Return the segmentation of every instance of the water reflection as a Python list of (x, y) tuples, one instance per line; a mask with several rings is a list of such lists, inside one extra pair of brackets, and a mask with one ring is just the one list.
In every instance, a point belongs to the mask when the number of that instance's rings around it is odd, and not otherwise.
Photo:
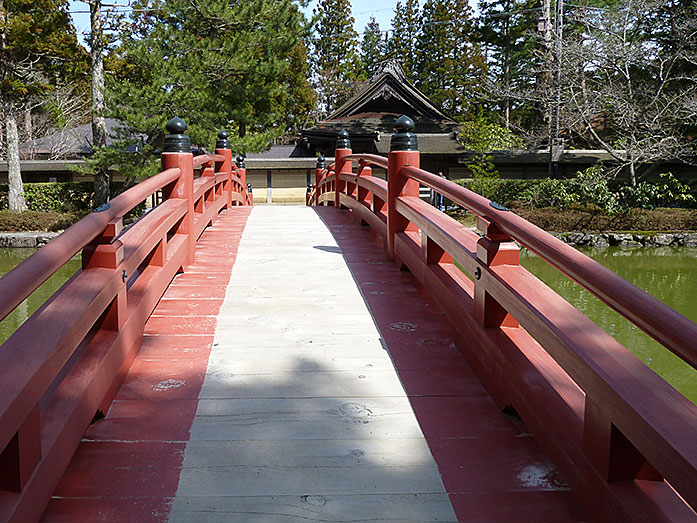
[[(697, 321), (697, 302), (694, 298), (697, 293), (697, 248), (676, 247), (636, 248), (611, 247), (607, 248), (581, 248), (582, 252), (654, 296), (693, 321)], [(605, 305), (588, 292), (527, 250), (522, 250), (521, 263), (532, 272), (630, 350), (692, 401), (697, 403), (697, 372), (617, 313)]]
[[(0, 323), (0, 343), (5, 341), (13, 332), (23, 324), (26, 319), (44, 303), (58, 288), (80, 268), (81, 263), (80, 255), (77, 255), (51, 277), (27, 299), (20, 304), (11, 314)], [(0, 252), (0, 277), (34, 253), (37, 249), (29, 248), (18, 248), (10, 249), (2, 248)]]

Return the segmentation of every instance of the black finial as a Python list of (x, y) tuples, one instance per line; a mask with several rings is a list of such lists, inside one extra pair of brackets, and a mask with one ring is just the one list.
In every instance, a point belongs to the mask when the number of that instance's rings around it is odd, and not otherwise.
[(245, 158), (242, 154), (238, 154), (238, 155), (236, 158), (236, 166), (241, 169), (242, 169), (246, 168), (244, 162)]
[(416, 134), (413, 132), (415, 129), (415, 123), (411, 118), (405, 115), (401, 115), (397, 120), (394, 127), (395, 134), (392, 135), (390, 149), (392, 151), (414, 151), (418, 150), (418, 143)]
[(228, 137), (229, 135), (227, 131), (221, 130), (217, 134), (218, 139), (216, 142), (216, 149), (230, 149), (231, 147)]
[(338, 132), (338, 137), (336, 145), (336, 149), (351, 149), (351, 144), (348, 131), (342, 130)]
[(175, 117), (167, 122), (166, 129), (169, 134), (165, 136), (163, 151), (166, 152), (189, 153), (191, 152), (190, 138), (184, 134), (188, 128), (187, 124), (179, 117)]
[(326, 168), (326, 161), (324, 156), (322, 155), (320, 155), (317, 159), (316, 169), (322, 169)]

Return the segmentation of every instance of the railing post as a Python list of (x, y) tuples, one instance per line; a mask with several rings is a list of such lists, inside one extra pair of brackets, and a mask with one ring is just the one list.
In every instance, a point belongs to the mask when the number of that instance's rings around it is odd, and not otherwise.
[[(116, 238), (121, 234), (123, 227), (122, 218), (116, 218), (109, 223), (103, 233), (82, 250), (82, 266), (83, 270), (94, 268), (102, 268), (117, 269), (124, 261), (124, 250), (122, 242)], [(122, 276), (123, 284), (119, 292), (106, 310), (100, 328), (112, 331), (119, 331), (125, 322), (127, 315), (127, 297), (126, 284), (128, 277), (124, 270)]]
[(341, 173), (352, 173), (352, 161), (348, 160), (343, 160), (345, 156), (352, 154), (351, 145), (348, 132), (344, 129), (338, 133), (338, 137), (336, 145), (335, 158), (335, 182), (334, 186), (335, 194), (335, 199), (334, 204), (337, 209), (340, 205), (340, 193), (345, 189), (345, 182), (339, 179)]
[(218, 138), (216, 142), (216, 147), (215, 151), (216, 155), (221, 155), (225, 159), (221, 162), (216, 162), (215, 169), (215, 173), (227, 173), (227, 180), (224, 185), (224, 189), (227, 197), (226, 209), (230, 209), (233, 205), (232, 194), (232, 153), (227, 131), (222, 130), (217, 134)]
[[(238, 174), (242, 187), (249, 187), (249, 192), (251, 195), (251, 190), (250, 185), (247, 184), (246, 171), (246, 166), (244, 162), (245, 158), (242, 154), (238, 154), (236, 158), (236, 166), (238, 170)], [(247, 199), (249, 204), (251, 204), (251, 200)]]
[[(491, 267), (501, 265), (520, 265), (519, 248), (511, 238), (494, 224), (485, 218), (479, 217), (477, 226), (484, 236), (477, 242), (477, 258), (484, 266)], [(487, 291), (484, 283), (481, 279), (482, 275), (481, 269), (477, 268), (475, 275), (475, 284), (474, 317), (484, 328), (504, 326), (508, 327), (517, 327), (518, 323)]]
[(644, 457), (614, 424), (610, 418), (606, 415), (599, 403), (587, 395), (585, 401), (583, 433), (583, 450), (591, 463), (604, 480), (609, 483), (625, 481), (641, 480), (662, 482), (664, 478)]
[(320, 155), (317, 159), (316, 167), (315, 172), (315, 200), (312, 204), (319, 205), (319, 197), (321, 194), (320, 188), (320, 184), (323, 178), (323, 172), (326, 167), (326, 161), (324, 156)]
[(21, 492), (27, 483), (41, 459), (41, 425), (39, 405), (36, 405), (31, 411), (14, 436), (0, 453), (0, 490), (16, 492)]
[(401, 173), (402, 167), (409, 166), (420, 167), (420, 155), (418, 148), (417, 136), (414, 132), (415, 126), (414, 121), (406, 115), (402, 115), (397, 120), (394, 128), (395, 132), (391, 139), (390, 152), (388, 156), (387, 197), (387, 235), (386, 242), (388, 259), (395, 260), (395, 235), (410, 229), (410, 222), (397, 212), (395, 204), (398, 196), (419, 196), (419, 185), (417, 181), (410, 179)]
[(191, 153), (190, 138), (183, 133), (189, 128), (181, 118), (175, 117), (168, 122), (166, 128), (169, 133), (165, 138), (163, 152), (161, 156), (161, 164), (163, 170), (178, 166), (182, 170), (179, 178), (164, 197), (169, 198), (185, 199), (187, 203), (187, 211), (176, 233), (187, 234), (188, 252), (186, 266), (194, 263), (196, 239), (194, 235), (194, 222), (195, 224), (193, 193), (193, 157)]

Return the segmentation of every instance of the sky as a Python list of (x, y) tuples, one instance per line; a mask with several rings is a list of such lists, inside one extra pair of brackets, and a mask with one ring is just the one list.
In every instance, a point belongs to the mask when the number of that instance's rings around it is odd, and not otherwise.
[[(383, 31), (391, 28), (391, 20), (394, 14), (394, 7), (397, 0), (352, 0), (352, 13), (355, 19), (355, 23), (354, 27), (359, 34), (362, 33), (371, 16), (374, 16)], [(84, 34), (89, 28), (89, 8), (87, 4), (79, 1), (70, 0), (70, 10), (81, 41), (84, 43)], [(317, 0), (312, 0), (304, 11), (308, 19), (312, 14), (312, 10), (317, 5)], [(103, 0), (104, 4), (128, 5), (128, 0)], [(419, 3), (423, 4), (423, 0)]]

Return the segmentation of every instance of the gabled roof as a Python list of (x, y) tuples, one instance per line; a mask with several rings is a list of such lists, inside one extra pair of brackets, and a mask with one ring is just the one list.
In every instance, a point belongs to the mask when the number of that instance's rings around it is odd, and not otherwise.
[(409, 114), (415, 121), (424, 120), (432, 120), (447, 123), (455, 123), (422, 93), (409, 82), (398, 61), (391, 59), (383, 61), (374, 75), (356, 95), (340, 107), (324, 121), (328, 122), (342, 120), (365, 113), (372, 113), (381, 112), (391, 113), (400, 111), (389, 110), (404, 107), (409, 108)]

